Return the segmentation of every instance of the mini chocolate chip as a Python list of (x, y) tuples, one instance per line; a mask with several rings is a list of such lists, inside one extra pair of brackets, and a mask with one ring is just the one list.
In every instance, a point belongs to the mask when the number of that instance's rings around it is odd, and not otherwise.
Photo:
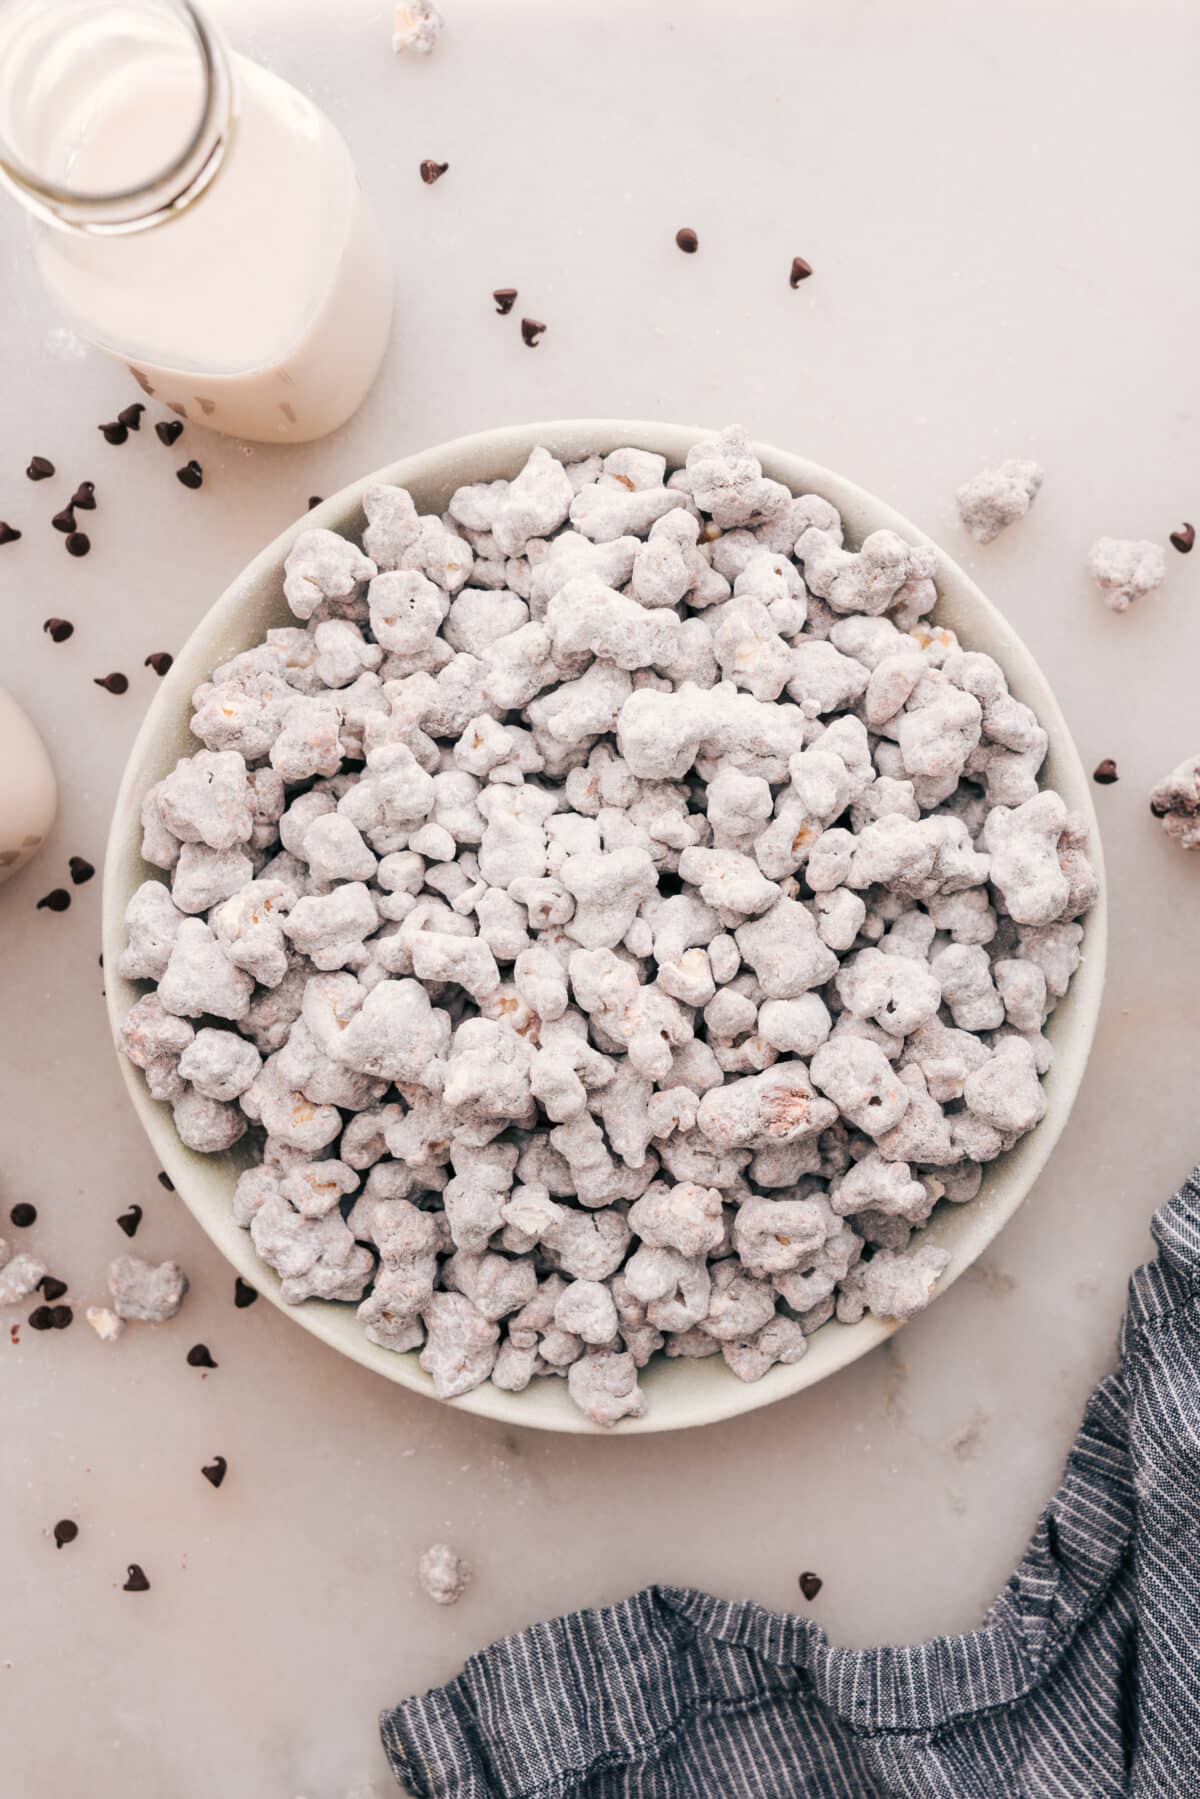
[(19, 1202), (10, 1209), (10, 1222), (17, 1228), (28, 1228), (35, 1223), (37, 1216), (36, 1206), (28, 1202)]
[(518, 296), (518, 291), (514, 288), (501, 288), (493, 291), (492, 297), (496, 305), (497, 312), (501, 315), (506, 315), (510, 313)]
[(51, 1317), (53, 1328), (61, 1330), (69, 1327), (73, 1321), (73, 1311), (70, 1305), (64, 1304), (58, 1304), (51, 1307)]
[(53, 1528), (53, 1534), (56, 1547), (59, 1549), (75, 1541), (79, 1533), (79, 1528), (76, 1522), (70, 1519), (64, 1519), (57, 1522)]
[(420, 175), (423, 182), (428, 185), (432, 185), (443, 175), (448, 171), (449, 164), (426, 159), (420, 163)]
[(323, 496), (317, 495), (309, 495), (307, 502), (307, 509), (311, 510), (323, 503)]
[(4, 521), (0, 521), (0, 546), (20, 540), (23, 532)]
[(76, 885), (81, 885), (91, 880), (96, 872), (94, 866), (84, 858), (79, 856), (72, 856), (69, 860), (69, 869), (72, 882)]
[(136, 431), (140, 429), (141, 418), (146, 409), (144, 403), (132, 403), (117, 414), (118, 422), (130, 430)]
[(95, 684), (116, 695), (124, 694), (128, 689), (129, 684), (127, 676), (118, 671), (102, 677), (93, 678)]
[(234, 1295), (234, 1303), (237, 1308), (243, 1309), (254, 1303), (258, 1296), (258, 1290), (239, 1276), (235, 1278)]
[(10, 1326), (10, 1343), (15, 1346), (19, 1344), (20, 1340), (20, 1325), (15, 1323)]
[(68, 504), (53, 516), (51, 520), (52, 526), (57, 530), (65, 534), (76, 531), (77, 527), (73, 504)]
[(185, 428), (181, 420), (174, 420), (160, 421), (155, 424), (156, 435), (163, 444), (169, 447), (177, 441)]
[(189, 1366), (207, 1369), (214, 1369), (218, 1366), (207, 1346), (201, 1343), (192, 1347), (187, 1354), (186, 1360)]
[(95, 486), (91, 481), (83, 481), (78, 486), (71, 499), (70, 505), (85, 510), (92, 510), (96, 509)]
[(536, 347), (538, 340), (547, 328), (545, 324), (529, 318), (523, 318), (521, 322), (521, 331), (523, 342), (530, 347)]
[(71, 901), (71, 894), (65, 889), (60, 888), (52, 890), (41, 898), (36, 904), (36, 909), (46, 909), (56, 912), (62, 912), (69, 908)]
[(45, 1304), (38, 1307), (29, 1315), (28, 1322), (31, 1328), (40, 1331), (45, 1331), (54, 1328), (54, 1317), (52, 1308)]
[(42, 1278), (38, 1285), (46, 1301), (51, 1303), (61, 1298), (67, 1292), (67, 1283), (49, 1274)]
[(169, 1192), (175, 1192), (174, 1184), (168, 1175), (161, 1170), (157, 1175), (158, 1182)]
[(202, 1466), (201, 1472), (214, 1488), (219, 1488), (225, 1477), (227, 1470), (227, 1462), (225, 1457), (217, 1454), (211, 1464)]
[(1149, 803), (1149, 808), (1153, 816), (1157, 818), (1161, 818), (1168, 815), (1170, 808), (1168, 804), (1152, 800)]
[(1181, 527), (1170, 533), (1169, 541), (1176, 550), (1183, 554), (1189, 554), (1195, 544), (1196, 534), (1194, 525), (1186, 521)]
[(143, 1208), (135, 1203), (123, 1214), (118, 1216), (116, 1223), (129, 1238), (134, 1237), (142, 1219), (143, 1213)]
[(173, 663), (173, 658), (171, 654), (166, 652), (154, 652), (145, 658), (143, 666), (151, 668), (159, 678), (166, 675)]
[(74, 632), (74, 626), (70, 621), (59, 618), (51, 618), (44, 621), (43, 630), (50, 635), (54, 643), (61, 643), (67, 640)]
[(126, 443), (128, 436), (128, 426), (123, 422), (119, 420), (100, 425), (98, 428), (108, 444), (119, 445)]
[(1106, 785), (1115, 783), (1118, 779), (1118, 771), (1116, 762), (1111, 758), (1105, 758), (1099, 762), (1093, 772), (1093, 779), (1097, 784)]
[(694, 254), (698, 249), (699, 240), (697, 234), (692, 228), (684, 227), (678, 230), (675, 237), (676, 246), (686, 254)]
[(77, 530), (72, 530), (65, 540), (65, 546), (69, 554), (78, 558), (88, 555), (91, 545), (90, 539), (84, 532)]
[(823, 1584), (822, 1578), (810, 1570), (800, 1573), (798, 1584), (805, 1599), (810, 1601), (814, 1599), (822, 1588)]
[(193, 458), (184, 466), (176, 471), (177, 478), (181, 484), (190, 489), (195, 490), (202, 486), (203, 478), (202, 466)]
[(795, 289), (806, 279), (812, 275), (813, 271), (810, 264), (804, 259), (798, 256), (793, 258), (789, 276), (789, 284), (791, 288)]
[(40, 481), (53, 476), (56, 472), (54, 464), (44, 457), (35, 454), (26, 469), (27, 477), (32, 481)]
[(127, 1572), (127, 1579), (123, 1587), (123, 1591), (130, 1592), (144, 1592), (150, 1590), (150, 1582), (142, 1568), (137, 1563), (128, 1565)]

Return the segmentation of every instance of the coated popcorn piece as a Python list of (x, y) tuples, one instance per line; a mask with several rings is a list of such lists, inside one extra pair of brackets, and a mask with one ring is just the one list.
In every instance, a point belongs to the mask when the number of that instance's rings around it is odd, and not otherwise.
[(965, 1083), (963, 1097), (969, 1111), (1003, 1134), (1027, 1132), (1041, 1119), (1046, 1110), (1046, 1101), (1038, 1075), (1034, 1050), (1022, 1037), (1012, 1036), (1003, 1039), (986, 1062), (970, 1074)]
[(829, 1203), (837, 1216), (851, 1216), (864, 1211), (878, 1212), (913, 1223), (923, 1222), (932, 1208), (933, 1198), (921, 1181), (913, 1178), (910, 1166), (906, 1161), (888, 1160), (874, 1150), (853, 1165), (829, 1187)]
[(280, 727), (269, 752), (271, 764), (286, 782), (298, 782), (314, 776), (335, 775), (341, 767), (342, 753), (339, 737), (342, 715), (340, 704), (332, 695), (294, 695), (280, 710)]
[(236, 752), (249, 762), (267, 755), (279, 731), (283, 706), (292, 698), (297, 688), (288, 680), (289, 668), (285, 655), (273, 647), (264, 646), (238, 655), (214, 671), (211, 680), (194, 690), (191, 732), (212, 752)]
[(505, 557), (521, 557), (530, 538), (547, 538), (565, 522), (575, 496), (571, 482), (561, 463), (540, 445), (532, 451), (522, 471), (497, 497), (491, 512), (490, 530), (498, 548)]
[(618, 1321), (617, 1309), (608, 1286), (598, 1281), (574, 1280), (568, 1284), (556, 1302), (553, 1322), (560, 1329), (580, 1338), (584, 1344), (592, 1346), (610, 1345), (617, 1334)]
[(806, 1199), (778, 1200), (753, 1198), (745, 1201), (737, 1210), (733, 1226), (733, 1245), (744, 1268), (752, 1275), (766, 1278), (785, 1273), (807, 1262), (823, 1247), (826, 1233), (820, 1208)]
[[(445, 24), (444, 17), (432, 0), (400, 0), (393, 13), (392, 26), (392, 48), (397, 53), (408, 51), (422, 56), (430, 55), (435, 48)], [(436, 1545), (422, 1560), (422, 1570), (428, 1557), (438, 1554), (446, 1546)], [(438, 1603), (452, 1603), (453, 1599), (440, 1599)], [(422, 1584), (426, 1584), (424, 1573), (421, 1574)]]
[(377, 643), (387, 652), (406, 657), (418, 656), (433, 642), (448, 610), (448, 600), (440, 588), (414, 568), (382, 572), (372, 580), (368, 589), (369, 624)]
[(364, 958), (363, 942), (378, 926), (378, 914), (370, 890), (361, 882), (349, 882), (325, 895), (306, 895), (293, 906), (282, 927), (285, 934), (299, 952), (307, 956), (316, 968), (324, 971), (342, 968)]
[(743, 429), (731, 426), (715, 438), (691, 447), (686, 458), (686, 489), (702, 512), (707, 513), (721, 530), (757, 525), (790, 512), (792, 497), (787, 488), (763, 475), (761, 464), (750, 450)]
[(655, 1181), (630, 1208), (628, 1218), (630, 1228), (647, 1247), (673, 1249), (688, 1260), (706, 1255), (719, 1248), (724, 1236), (723, 1205), (721, 1191), (689, 1181), (670, 1184)]
[(327, 529), (315, 528), (301, 532), (285, 560), (283, 592), (292, 611), (299, 619), (308, 620), (323, 604), (342, 611), (355, 600), (363, 587), (377, 572), (376, 564), (352, 542)]
[(35, 1291), (48, 1272), (46, 1265), (33, 1255), (26, 1253), (18, 1253), (5, 1261), (0, 1270), (0, 1306), (15, 1305), (26, 1299)]
[(609, 1428), (627, 1417), (639, 1418), (645, 1414), (646, 1400), (638, 1385), (636, 1362), (629, 1352), (600, 1350), (574, 1361), (567, 1373), (568, 1388), (572, 1400), (592, 1423)]
[(737, 1260), (730, 1259), (719, 1263), (713, 1268), (709, 1309), (699, 1328), (719, 1342), (738, 1342), (754, 1335), (775, 1316), (776, 1293), (768, 1282), (753, 1277), (742, 1268)]
[(889, 955), (877, 948), (863, 948), (841, 965), (834, 984), (845, 1009), (853, 1016), (870, 1019), (891, 1035), (905, 1037), (937, 1012), (944, 994), (936, 970), (905, 955)]
[(865, 1310), (882, 1319), (905, 1322), (924, 1309), (932, 1297), (937, 1282), (951, 1259), (946, 1251), (934, 1245), (925, 1245), (909, 1253), (898, 1253), (879, 1248), (869, 1261), (860, 1261), (843, 1282), (837, 1301), (837, 1317), (844, 1324), (858, 1323)]
[(246, 1120), (236, 1105), (222, 1103), (191, 1087), (174, 1100), (172, 1109), (175, 1128), (182, 1142), (188, 1147), (200, 1153), (215, 1154), (231, 1148), (246, 1132)]
[(495, 1364), (500, 1333), (497, 1324), (485, 1318), (465, 1295), (455, 1292), (433, 1294), (423, 1313), (427, 1337), (419, 1358), (422, 1369), (431, 1377), (436, 1395), (442, 1399), (452, 1399), (472, 1390), (488, 1378)]
[(281, 1276), (281, 1296), (287, 1304), (296, 1304), (308, 1298), (359, 1300), (376, 1263), (370, 1251), (356, 1243), (339, 1211), (334, 1210), (318, 1218), (307, 1218), (295, 1211), (281, 1193), (265, 1199), (250, 1222), (250, 1235), (260, 1256)]
[(165, 826), (180, 842), (205, 844), (214, 850), (227, 850), (250, 839), (252, 826), (246, 768), (243, 757), (232, 750), (216, 752), (204, 750), (177, 762), (174, 770), (158, 786), (158, 811)]
[(1187, 850), (1200, 848), (1200, 755), (1183, 761), (1152, 789), (1150, 796), (1150, 811), (1161, 820), (1165, 831)]
[(165, 972), (177, 932), (184, 916), (174, 903), (169, 890), (161, 881), (149, 880), (140, 885), (131, 896), (126, 908), (124, 919), (127, 941), (118, 965), (119, 973), (128, 980), (160, 980)]
[(191, 841), (182, 845), (173, 873), (171, 891), (173, 901), (180, 911), (192, 915), (208, 911), (222, 900), (231, 896), (253, 878), (253, 862), (239, 849), (215, 850)]
[(257, 1050), (236, 1032), (206, 1027), (197, 1032), (183, 1050), (179, 1064), (179, 1072), (199, 1093), (210, 1100), (226, 1102), (236, 1099), (249, 1086), (261, 1067), (262, 1059)]
[(780, 896), (769, 910), (751, 921), (737, 925), (734, 935), (742, 960), (754, 970), (764, 994), (771, 999), (794, 999), (828, 981), (838, 968), (838, 957), (821, 939), (811, 913), (800, 901)]
[(906, 601), (915, 618), (931, 609), (936, 599), (933, 578), (937, 556), (932, 548), (910, 546), (893, 531), (885, 529), (869, 533), (858, 552), (847, 551), (827, 533), (811, 527), (798, 538), (795, 549), (808, 588), (839, 614), (866, 614), (876, 618)]
[(837, 1121), (838, 1107), (817, 1094), (805, 1063), (797, 1059), (781, 1062), (761, 1073), (727, 1083), (704, 1094), (697, 1112), (697, 1127), (706, 1139), (720, 1149), (749, 1147), (764, 1148), (781, 1143), (791, 1143), (817, 1135)]
[(776, 1364), (793, 1365), (807, 1352), (807, 1338), (803, 1324), (799, 1321), (780, 1314), (772, 1318), (754, 1336), (742, 1341), (722, 1341), (721, 1351), (727, 1366), (741, 1380), (749, 1383), (759, 1380)]
[(1067, 822), (1066, 806), (1056, 793), (1045, 791), (1016, 809), (997, 806), (989, 813), (982, 838), (990, 859), (990, 878), (1011, 917), (1021, 925), (1046, 925), (1058, 919), (1066, 911), (1070, 895), (1070, 885), (1060, 866), (1057, 848)]
[(1124, 612), (1137, 600), (1156, 590), (1165, 581), (1166, 571), (1165, 553), (1159, 545), (1146, 540), (1119, 540), (1105, 537), (1094, 542), (1087, 559), (1087, 570), (1112, 611)]
[(897, 1075), (880, 1047), (864, 1039), (844, 1036), (830, 1039), (815, 1052), (810, 1064), (812, 1084), (832, 1102), (836, 1112), (869, 1137), (877, 1138), (897, 1124), (910, 1103), (910, 1092)]
[(956, 501), (961, 522), (977, 543), (984, 544), (991, 542), (1009, 526), (1027, 514), (1038, 494), (1043, 480), (1043, 471), (1036, 462), (1026, 459), (1007, 459), (995, 467), (983, 469), (957, 490)]
[(188, 1287), (187, 1277), (178, 1263), (170, 1261), (155, 1265), (134, 1256), (119, 1256), (109, 1264), (107, 1282), (116, 1315), (122, 1320), (161, 1323), (175, 1316), (181, 1306)]

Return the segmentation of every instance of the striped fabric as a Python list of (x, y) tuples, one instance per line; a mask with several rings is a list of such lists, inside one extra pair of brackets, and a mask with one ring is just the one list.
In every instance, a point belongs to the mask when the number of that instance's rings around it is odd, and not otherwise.
[(1048, 1505), (1019, 1567), (977, 1631), (915, 1646), (856, 1651), (834, 1648), (812, 1622), (683, 1590), (651, 1588), (606, 1611), (586, 1611), (537, 1626), (474, 1657), (456, 1681), (383, 1714), (382, 1738), (398, 1780), (422, 1799), (1104, 1799), (1200, 1799), (1200, 1176), (1199, 1169), (1153, 1221), (1160, 1256), (1132, 1276), (1119, 1367), (1092, 1395), (1057, 1495)]

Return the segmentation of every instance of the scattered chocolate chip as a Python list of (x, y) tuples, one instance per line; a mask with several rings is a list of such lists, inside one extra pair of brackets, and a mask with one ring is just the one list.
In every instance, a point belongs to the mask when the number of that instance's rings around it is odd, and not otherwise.
[(160, 421), (155, 424), (156, 435), (163, 444), (169, 447), (177, 441), (184, 429), (183, 421), (177, 420)]
[(64, 1304), (56, 1304), (51, 1309), (51, 1320), (53, 1328), (61, 1330), (69, 1327), (73, 1321), (73, 1311), (70, 1305)]
[(1170, 809), (1168, 803), (1151, 800), (1149, 803), (1149, 808), (1153, 816), (1157, 818), (1161, 818), (1167, 815)]
[(120, 445), (126, 443), (128, 436), (128, 427), (125, 423), (119, 420), (102, 424), (98, 428), (109, 445)]
[(57, 1522), (53, 1528), (53, 1534), (56, 1547), (59, 1549), (75, 1541), (79, 1533), (79, 1528), (76, 1522), (70, 1519), (64, 1519)]
[(215, 1488), (219, 1488), (225, 1477), (227, 1470), (227, 1460), (222, 1456), (217, 1454), (211, 1464), (202, 1466), (201, 1471), (204, 1477)]
[(699, 240), (697, 234), (692, 228), (684, 227), (678, 230), (675, 237), (676, 246), (686, 254), (694, 254), (698, 249)]
[(11, 1208), (9, 1216), (12, 1224), (18, 1228), (28, 1228), (35, 1223), (37, 1216), (36, 1206), (28, 1202), (19, 1202)]
[(70, 894), (67, 890), (60, 888), (52, 890), (41, 898), (36, 904), (36, 909), (46, 909), (56, 912), (63, 912), (70, 906), (71, 900)]
[(129, 687), (128, 677), (118, 671), (102, 677), (93, 678), (95, 683), (114, 695), (124, 694)]
[(74, 557), (82, 557), (87, 555), (91, 546), (90, 539), (84, 531), (72, 530), (65, 540), (65, 546), (68, 552)]
[(307, 503), (307, 509), (310, 510), (323, 503), (323, 496), (317, 495), (309, 495)]
[(434, 184), (449, 168), (449, 163), (440, 163), (428, 159), (421, 162), (420, 167), (420, 175), (423, 182), (428, 185)]
[(118, 422), (129, 430), (138, 431), (140, 427), (141, 419), (146, 409), (144, 403), (132, 403), (117, 414)]
[(51, 522), (53, 527), (64, 534), (68, 534), (75, 531), (77, 527), (75, 515), (72, 504), (68, 504), (52, 517)]
[(518, 296), (518, 291), (514, 288), (501, 288), (493, 291), (493, 299), (496, 305), (497, 312), (501, 315), (506, 315), (510, 313)]
[(810, 1570), (800, 1573), (798, 1584), (805, 1599), (810, 1601), (814, 1599), (822, 1588), (823, 1584), (822, 1578)]
[(234, 1295), (234, 1303), (237, 1308), (243, 1309), (254, 1303), (258, 1296), (258, 1290), (239, 1276), (235, 1278)]
[(1169, 541), (1176, 550), (1184, 555), (1190, 553), (1195, 543), (1196, 533), (1194, 525), (1186, 521), (1181, 527), (1170, 533)]
[(523, 342), (530, 347), (536, 347), (538, 340), (547, 328), (545, 324), (528, 318), (523, 318), (521, 322), (521, 331)]
[(150, 1590), (150, 1582), (142, 1568), (137, 1564), (129, 1564), (127, 1570), (127, 1579), (123, 1587), (123, 1591), (130, 1592), (144, 1592)]
[(813, 272), (811, 265), (804, 259), (798, 256), (793, 258), (789, 276), (789, 286), (794, 289), (798, 287), (800, 283), (810, 277)]
[(54, 1328), (54, 1322), (53, 1309), (48, 1305), (44, 1304), (39, 1306), (29, 1315), (28, 1322), (31, 1328), (40, 1331), (45, 1331)]
[(56, 473), (54, 464), (42, 456), (34, 455), (26, 469), (27, 477), (32, 481), (40, 481), (51, 477)]
[(53, 642), (62, 643), (74, 634), (74, 626), (70, 621), (59, 618), (51, 618), (44, 621), (43, 630), (51, 636)]
[(4, 521), (0, 521), (0, 546), (20, 540), (22, 532)]
[(168, 1192), (175, 1192), (174, 1184), (168, 1175), (164, 1172), (160, 1171), (157, 1176), (158, 1181)]
[(143, 1213), (143, 1208), (135, 1203), (125, 1213), (118, 1216), (116, 1223), (129, 1238), (133, 1238), (136, 1233), (142, 1219)]
[(194, 458), (185, 465), (176, 471), (177, 478), (181, 484), (190, 489), (195, 490), (202, 486), (203, 478), (202, 466)]
[(91, 481), (83, 481), (78, 486), (69, 503), (74, 507), (85, 510), (92, 510), (96, 509), (95, 486)]
[(1097, 765), (1093, 772), (1093, 779), (1097, 784), (1104, 785), (1114, 784), (1118, 779), (1118, 771), (1116, 762), (1111, 758), (1104, 758)]
[(151, 668), (155, 674), (161, 678), (166, 675), (173, 663), (173, 656), (166, 652), (153, 652), (145, 658), (143, 666)]
[(218, 1365), (207, 1346), (201, 1343), (192, 1347), (187, 1354), (186, 1360), (189, 1366), (207, 1369), (216, 1369)]
[(38, 1286), (47, 1302), (53, 1302), (61, 1298), (67, 1292), (67, 1284), (58, 1278), (48, 1274), (39, 1282)]
[(20, 1344), (20, 1328), (19, 1324), (15, 1323), (10, 1326), (10, 1343), (15, 1346)]
[(79, 856), (72, 856), (69, 860), (69, 869), (72, 882), (76, 885), (81, 885), (91, 880), (96, 872), (94, 866), (84, 858)]

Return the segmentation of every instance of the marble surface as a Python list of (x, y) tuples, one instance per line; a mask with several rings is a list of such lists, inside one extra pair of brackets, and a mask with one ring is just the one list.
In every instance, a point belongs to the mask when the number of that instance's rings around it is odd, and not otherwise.
[[(0, 892), (0, 1228), (69, 1281), (77, 1322), (66, 1332), (6, 1331), (0, 1346), (0, 1680), (7, 1792), (186, 1799), (333, 1799), (386, 1773), (374, 1731), (379, 1706), (449, 1676), (492, 1637), (559, 1610), (612, 1601), (647, 1581), (685, 1582), (791, 1609), (801, 1568), (824, 1576), (812, 1613), (840, 1643), (907, 1640), (976, 1624), (1053, 1488), (1086, 1391), (1111, 1364), (1128, 1269), (1147, 1251), (1149, 1213), (1190, 1165), (1200, 1011), (1194, 911), (1200, 863), (1171, 846), (1145, 809), (1149, 783), (1199, 744), (1200, 560), (1169, 555), (1168, 586), (1125, 618), (1104, 611), (1081, 568), (1096, 535), (1165, 536), (1200, 505), (1192, 334), (1200, 272), (1189, 231), (1197, 38), (1177, 0), (1074, 8), (983, 5), (595, 0), (445, 0), (452, 26), (430, 63), (396, 63), (376, 0), (225, 0), (212, 8), (242, 47), (315, 95), (346, 133), (395, 247), (399, 316), (392, 352), (369, 403), (336, 438), (301, 450), (250, 448), (193, 429), (169, 452), (147, 431), (114, 449), (94, 429), (133, 396), (121, 372), (55, 330), (14, 207), (0, 210), (0, 509), (26, 536), (0, 552), (0, 676), (43, 728), (64, 794), (49, 847)], [(1121, 782), (1098, 792), (1112, 894), (1111, 972), (1097, 1045), (1071, 1125), (1027, 1205), (974, 1272), (884, 1350), (793, 1401), (718, 1428), (662, 1439), (560, 1439), (488, 1425), (399, 1390), (335, 1356), (264, 1304), (236, 1311), (231, 1272), (169, 1192), (120, 1090), (100, 997), (97, 879), (61, 914), (35, 908), (77, 854), (99, 864), (115, 782), (155, 680), (142, 658), (177, 646), (227, 581), (307, 500), (406, 450), (510, 419), (619, 414), (745, 426), (859, 479), (943, 540), (1008, 612), (1053, 679), (1087, 764), (1116, 756)], [(176, 1321), (101, 1345), (81, 1319), (125, 1241), (114, 1220), (134, 1201), (145, 1210), (135, 1250), (184, 1262), (193, 1291)], [(987, 460), (1030, 454), (1045, 463), (1046, 485), (1032, 516), (987, 550), (973, 550), (953, 520), (953, 488)], [(475, 1587), (455, 1610), (436, 1610), (415, 1586), (417, 1555), (444, 1537), (476, 1563)], [(91, 556), (74, 562), (46, 521), (82, 477), (98, 484)], [(33, 487), (22, 471), (34, 451), (59, 465), (56, 480)], [(499, 284), (520, 288), (516, 317), (496, 318), (488, 295)], [(71, 618), (76, 634), (58, 647), (40, 629), (50, 614)], [(172, 478), (187, 454), (205, 465), (198, 494)], [(79, 1540), (57, 1552), (49, 1530), (63, 1516), (79, 1521)], [(549, 326), (535, 352), (520, 343), (521, 311)], [(452, 165), (434, 189), (416, 177), (424, 156)], [(146, 1595), (120, 1591), (131, 1560), (151, 1577)], [(17, 1200), (39, 1207), (31, 1231), (6, 1226)], [(796, 293), (785, 278), (796, 253), (817, 271)], [(219, 1492), (199, 1472), (218, 1452), (230, 1463)], [(205, 1375), (184, 1360), (202, 1340), (220, 1365)], [(131, 676), (122, 698), (92, 684), (112, 669)], [(685, 222), (702, 240), (689, 259), (672, 242)]]

